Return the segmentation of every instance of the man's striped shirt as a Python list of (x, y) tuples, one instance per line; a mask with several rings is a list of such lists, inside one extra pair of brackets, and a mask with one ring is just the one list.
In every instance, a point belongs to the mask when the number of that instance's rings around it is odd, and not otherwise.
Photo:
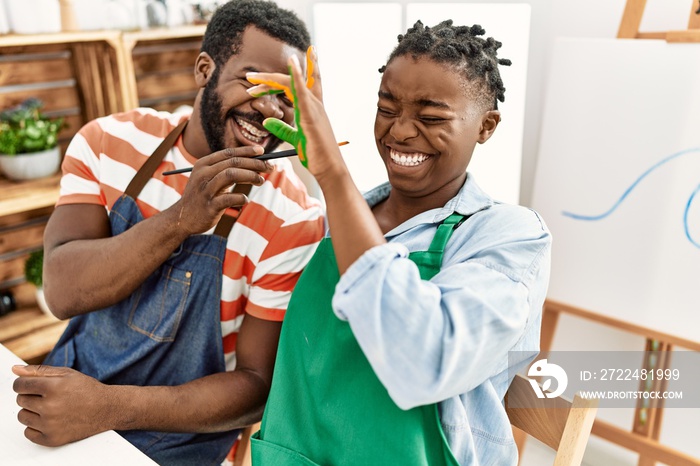
[[(228, 371), (234, 368), (236, 337), (245, 313), (267, 320), (282, 321), (293, 288), (303, 268), (311, 257), (323, 234), (324, 225), (321, 204), (309, 196), (304, 185), (295, 173), (288, 159), (280, 159), (274, 162), (276, 169), (271, 173), (261, 175), (266, 179), (262, 186), (253, 186), (248, 196), (250, 201), (242, 210), (229, 236), (224, 264), (221, 297), (221, 317), (223, 344)], [(62, 167), (61, 193), (57, 205), (88, 203), (104, 205), (108, 213), (138, 170), (173, 128), (189, 116), (142, 108), (101, 118), (86, 124), (74, 138), (67, 149)], [(163, 171), (191, 167), (197, 159), (187, 152), (180, 137), (138, 197), (137, 204), (146, 219), (179, 201), (190, 173), (166, 176), (160, 175)], [(226, 214), (238, 217), (238, 210), (229, 209)]]

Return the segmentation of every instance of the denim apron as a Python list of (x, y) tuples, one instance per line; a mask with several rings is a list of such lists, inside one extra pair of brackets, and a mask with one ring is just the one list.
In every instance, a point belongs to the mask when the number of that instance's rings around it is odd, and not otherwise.
[[(174, 386), (226, 370), (221, 332), (220, 299), (222, 284), (222, 269), (228, 235), (235, 220), (225, 215), (212, 235), (195, 235), (186, 239), (161, 266), (150, 275), (145, 282), (126, 299), (104, 309), (71, 318), (66, 330), (43, 364), (70, 367), (108, 384), (148, 386)], [(222, 462), (238, 435), (239, 430), (210, 434), (170, 433), (132, 430), (118, 433), (161, 465), (217, 465)], [(141, 168), (124, 193), (114, 204), (109, 216), (113, 236), (118, 235), (144, 219), (135, 200), (168, 152), (174, 145), (187, 122), (186, 120), (171, 132)], [(250, 189), (250, 185), (243, 185), (239, 191)]]
[[(331, 301), (339, 276), (337, 265), (330, 238), (324, 238), (302, 274), (292, 296), (283, 324), (271, 389), (260, 429), (252, 438), (252, 458), (255, 466), (299, 465), (350, 466), (459, 466), (446, 441), (440, 422), (437, 403), (402, 411), (391, 399), (358, 344), (348, 323), (337, 318), (331, 309)], [(466, 217), (453, 213), (439, 225), (428, 251), (413, 252), (408, 257), (417, 264), (422, 279), (429, 280), (440, 270), (444, 248), (454, 230)]]

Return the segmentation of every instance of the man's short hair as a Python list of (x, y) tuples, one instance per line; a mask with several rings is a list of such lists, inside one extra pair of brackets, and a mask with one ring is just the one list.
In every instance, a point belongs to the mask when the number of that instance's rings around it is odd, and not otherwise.
[(222, 66), (229, 60), (231, 56), (239, 52), (242, 40), (242, 34), (248, 26), (254, 26), (272, 37), (280, 40), (302, 51), (306, 51), (310, 44), (310, 35), (305, 25), (294, 12), (281, 8), (272, 1), (258, 0), (230, 0), (219, 7), (214, 14), (209, 22), (204, 35), (201, 50), (209, 54), (217, 65)]

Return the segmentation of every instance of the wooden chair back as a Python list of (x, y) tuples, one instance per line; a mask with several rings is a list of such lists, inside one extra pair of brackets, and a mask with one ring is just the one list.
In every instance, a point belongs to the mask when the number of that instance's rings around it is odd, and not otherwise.
[(516, 375), (506, 394), (505, 405), (508, 416), (512, 425), (517, 428), (540, 441), (556, 451), (554, 466), (579, 466), (590, 434), (597, 410), (598, 400), (592, 399), (584, 399), (577, 395), (572, 402), (560, 397), (539, 399), (531, 386), (528, 379), (521, 375)]

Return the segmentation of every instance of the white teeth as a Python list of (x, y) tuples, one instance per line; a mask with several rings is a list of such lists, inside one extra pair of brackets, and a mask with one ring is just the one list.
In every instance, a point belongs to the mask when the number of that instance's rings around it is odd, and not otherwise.
[(265, 138), (269, 136), (269, 132), (262, 130), (245, 121), (238, 118), (235, 118), (236, 123), (241, 127), (243, 135), (248, 139), (256, 143), (261, 143)]
[(415, 166), (419, 165), (430, 157), (426, 154), (420, 153), (402, 153), (392, 149), (390, 151), (390, 156), (393, 162), (399, 165), (406, 166)]

